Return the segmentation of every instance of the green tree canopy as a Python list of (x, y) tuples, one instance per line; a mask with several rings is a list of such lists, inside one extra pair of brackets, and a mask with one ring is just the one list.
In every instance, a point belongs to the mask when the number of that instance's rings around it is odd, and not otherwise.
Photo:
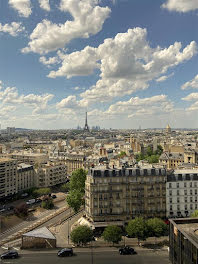
[(195, 210), (191, 215), (191, 217), (198, 217), (198, 210)]
[(51, 199), (48, 199), (44, 201), (42, 201), (41, 206), (42, 208), (49, 209), (53, 209), (54, 207), (53, 199), (49, 198)]
[(66, 198), (66, 200), (68, 204), (74, 211), (76, 213), (78, 212), (80, 208), (83, 203), (83, 194), (78, 190), (74, 190), (70, 191)]
[(35, 189), (34, 194), (38, 196), (47, 195), (51, 193), (51, 189), (49, 188), (41, 188), (36, 190)]
[(103, 237), (105, 241), (110, 242), (117, 243), (122, 240), (122, 231), (120, 227), (113, 225), (109, 225), (111, 226), (107, 226), (104, 231), (102, 235), (102, 237)]
[(64, 183), (66, 184), (62, 184), (61, 187), (61, 191), (66, 192), (70, 191), (69, 190), (69, 183)]
[(167, 226), (164, 222), (164, 221), (158, 218), (154, 218), (147, 220), (147, 224), (149, 232), (149, 235), (152, 236), (156, 237), (160, 237), (164, 235), (165, 235), (165, 234), (167, 230)]
[(87, 171), (81, 168), (82, 169), (78, 169), (73, 172), (72, 173), (69, 184), (70, 190), (78, 190), (83, 193), (85, 192), (85, 183), (87, 172)]
[(126, 152), (125, 151), (121, 151), (119, 155), (120, 158), (122, 158), (126, 156)]
[(136, 217), (136, 218), (130, 221), (129, 222), (127, 227), (126, 228), (127, 234), (132, 237), (136, 237), (138, 240), (145, 240), (148, 236), (148, 229), (146, 221), (141, 217)]
[(72, 231), (70, 235), (71, 235), (71, 239), (73, 243), (78, 244), (82, 244), (82, 245), (86, 244), (91, 241), (92, 241), (93, 237), (93, 232), (91, 228), (85, 225), (81, 226), (79, 226), (73, 230)]

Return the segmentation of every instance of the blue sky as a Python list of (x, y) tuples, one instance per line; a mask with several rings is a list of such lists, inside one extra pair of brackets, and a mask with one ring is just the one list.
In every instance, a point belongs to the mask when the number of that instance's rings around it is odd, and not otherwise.
[(198, 36), (197, 32), (198, 22), (198, 0), (55, 0), (0, 0), (0, 115), (2, 128), (10, 126), (43, 129), (74, 128), (78, 125), (83, 126), (85, 113), (87, 111), (90, 126), (99, 125), (106, 128), (138, 128), (141, 124), (141, 128), (164, 127), (169, 123), (173, 127), (197, 128), (198, 124), (197, 116), (198, 112)]

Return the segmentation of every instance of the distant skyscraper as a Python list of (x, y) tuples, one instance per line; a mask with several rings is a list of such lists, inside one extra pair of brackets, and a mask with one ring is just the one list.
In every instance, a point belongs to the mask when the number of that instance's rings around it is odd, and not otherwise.
[(84, 131), (89, 131), (89, 128), (87, 118), (87, 113), (86, 111), (86, 115), (85, 122)]

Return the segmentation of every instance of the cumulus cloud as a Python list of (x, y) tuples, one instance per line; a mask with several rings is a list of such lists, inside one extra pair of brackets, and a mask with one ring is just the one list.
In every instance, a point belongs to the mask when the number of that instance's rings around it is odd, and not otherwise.
[(62, 57), (62, 66), (56, 71), (51, 71), (48, 76), (54, 78), (58, 76), (64, 76), (68, 78), (79, 75), (87, 75), (92, 74), (94, 70), (99, 68), (101, 72), (100, 76), (101, 78), (91, 87), (83, 93), (81, 95), (83, 102), (89, 104), (98, 101), (104, 102), (112, 99), (112, 98), (131, 94), (138, 90), (144, 90), (149, 86), (149, 82), (157, 78), (161, 75), (166, 73), (168, 69), (172, 68), (192, 58), (197, 52), (197, 45), (195, 41), (193, 41), (182, 50), (182, 46), (180, 42), (176, 42), (167, 48), (160, 48), (159, 46), (155, 48), (151, 48), (147, 39), (147, 33), (146, 29), (138, 28), (134, 28), (125, 33), (120, 33), (115, 36), (115, 38), (105, 39), (103, 43), (96, 48), (90, 47), (89, 46), (80, 51), (69, 54)]
[(198, 93), (192, 93), (187, 96), (183, 98), (182, 99), (182, 100), (187, 101), (195, 101), (191, 106), (186, 109), (188, 111), (194, 111), (198, 110)]
[(54, 96), (53, 94), (49, 94), (37, 95), (33, 94), (23, 95), (19, 95), (18, 91), (16, 87), (6, 87), (5, 89), (1, 89), (0, 94), (0, 100), (2, 103), (2, 105), (10, 105), (17, 106), (15, 105), (23, 106), (21, 105), (26, 106), (34, 108), (33, 109), (33, 113), (40, 113), (44, 111), (47, 107), (48, 103)]
[(42, 56), (42, 58), (41, 56), (39, 60), (42, 64), (47, 65), (53, 65), (59, 63), (59, 58), (55, 56), (56, 57), (49, 57), (48, 59), (44, 56)]
[(40, 7), (46, 11), (50, 11), (50, 5), (49, 0), (38, 0), (39, 2)]
[(100, 64), (96, 62), (99, 58), (97, 54), (96, 49), (88, 46), (84, 50), (71, 53), (72, 54), (67, 54), (63, 55), (62, 53), (62, 65), (59, 69), (58, 71), (51, 71), (48, 76), (48, 77), (53, 78), (55, 78), (59, 76), (65, 76), (68, 78), (70, 78), (74, 76), (84, 76), (92, 74), (96, 68), (100, 68)]
[(84, 103), (82, 102), (77, 100), (76, 96), (75, 95), (71, 95), (63, 99), (59, 102), (56, 105), (57, 109), (72, 109), (76, 110), (81, 108), (86, 106), (82, 104)]
[(156, 78), (156, 82), (164, 82), (165, 81), (174, 75), (174, 73), (169, 74), (171, 75), (164, 75), (160, 77), (157, 79)]
[(187, 96), (181, 99), (187, 101), (191, 101), (198, 100), (198, 93), (192, 93)]
[(4, 24), (3, 26), (0, 22), (0, 32), (2, 32), (10, 34), (10, 35), (15, 37), (16, 36), (21, 32), (23, 32), (25, 29), (26, 28), (22, 26), (22, 23), (17, 22), (13, 22), (9, 24)]
[(198, 89), (198, 75), (197, 75), (190, 81), (189, 81), (182, 85), (181, 89), (183, 90), (192, 88), (193, 89)]
[(167, 10), (171, 11), (184, 12), (182, 13), (192, 11), (198, 9), (198, 0), (168, 0), (161, 6), (164, 8), (169, 9)]
[(65, 0), (60, 1), (60, 10), (64, 12), (68, 12), (72, 15), (73, 19), (72, 21), (67, 21), (63, 24), (56, 24), (46, 19), (39, 23), (37, 25), (30, 36), (30, 40), (27, 47), (21, 50), (25, 53), (32, 52), (43, 54), (45, 54), (51, 51), (54, 51), (60, 48), (64, 48), (72, 39), (79, 38), (87, 38), (91, 35), (97, 34), (102, 28), (104, 22), (108, 17), (110, 13), (110, 9), (107, 7), (99, 7), (99, 0), (71, 0), (69, 1)]
[(9, 0), (9, 5), (18, 12), (20, 16), (27, 17), (29, 17), (30, 16), (32, 12), (31, 8), (31, 4), (30, 0)]

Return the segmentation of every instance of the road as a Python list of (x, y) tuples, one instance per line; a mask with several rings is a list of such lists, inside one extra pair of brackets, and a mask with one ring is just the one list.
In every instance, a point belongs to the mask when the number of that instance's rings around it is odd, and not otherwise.
[[(36, 221), (40, 220), (46, 216), (49, 215), (54, 212), (58, 209), (65, 205), (65, 201), (59, 203), (57, 208), (52, 210), (48, 210), (42, 213), (36, 218), (31, 219), (27, 221), (24, 221), (18, 225), (15, 226), (11, 228), (0, 234), (0, 240), (2, 240), (15, 233), (31, 225)], [(66, 211), (60, 214), (56, 217), (55, 217), (51, 220), (47, 221), (45, 225), (47, 225), (53, 223), (54, 223), (59, 220), (63, 217), (64, 217), (68, 214), (69, 210)]]
[(49, 251), (42, 253), (37, 252), (28, 254), (21, 255), (21, 257), (15, 260), (2, 260), (1, 264), (22, 264), (26, 263), (31, 264), (37, 264), (44, 263), (53, 264), (55, 263), (60, 264), (65, 263), (76, 264), (80, 264), (84, 263), (89, 264), (127, 264), (131, 263), (136, 264), (168, 264), (170, 263), (168, 259), (168, 253), (163, 251), (159, 251), (155, 252), (151, 251), (141, 251), (136, 255), (132, 255), (120, 256), (117, 249), (113, 250), (115, 251), (110, 250), (100, 251), (97, 249), (93, 249), (93, 259), (91, 254), (91, 250), (89, 249), (84, 250), (84, 252), (80, 252), (74, 249), (75, 255), (72, 257), (67, 257), (61, 258), (56, 255), (56, 252), (49, 252)]

